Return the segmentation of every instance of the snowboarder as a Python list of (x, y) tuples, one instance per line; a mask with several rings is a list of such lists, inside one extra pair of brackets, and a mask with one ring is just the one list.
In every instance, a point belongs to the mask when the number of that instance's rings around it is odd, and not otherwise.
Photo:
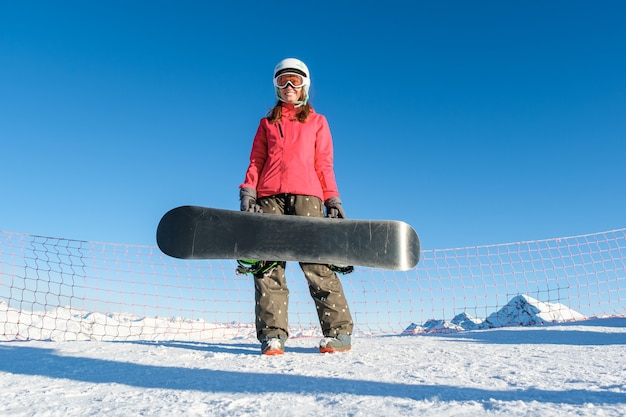
[[(328, 218), (346, 218), (334, 176), (332, 139), (327, 119), (314, 111), (309, 100), (310, 74), (306, 65), (298, 59), (288, 58), (279, 62), (274, 69), (274, 85), (277, 103), (261, 121), (254, 138), (244, 182), (240, 186), (241, 211), (260, 212), (269, 214), (324, 217), (324, 206)], [(263, 355), (283, 354), (288, 335), (288, 291), (285, 275), (285, 262), (277, 260), (259, 263), (259, 268), (254, 272), (256, 331)], [(321, 353), (346, 351), (351, 348), (352, 318), (341, 282), (329, 265), (305, 263), (300, 263), (314, 301), (324, 337), (320, 342), (319, 348)]]

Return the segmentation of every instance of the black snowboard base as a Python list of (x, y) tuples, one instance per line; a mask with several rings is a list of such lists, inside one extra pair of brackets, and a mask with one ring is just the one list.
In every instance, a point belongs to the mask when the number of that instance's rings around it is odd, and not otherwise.
[(289, 261), (343, 265), (354, 265), (395, 270), (410, 270), (418, 263), (420, 254), (420, 242), (417, 234), (411, 226), (401, 221), (383, 220), (360, 220), (319, 218), (300, 216), (252, 213), (194, 206), (183, 206), (171, 210), (162, 217), (157, 230), (157, 244), (162, 252), (173, 257), (183, 259), (247, 259)]

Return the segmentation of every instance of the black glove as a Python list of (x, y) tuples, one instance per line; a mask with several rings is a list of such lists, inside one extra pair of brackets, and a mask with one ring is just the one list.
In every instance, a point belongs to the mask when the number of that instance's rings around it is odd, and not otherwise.
[(326, 217), (331, 218), (346, 218), (346, 215), (342, 205), (341, 199), (338, 197), (332, 197), (328, 199), (324, 202), (326, 208)]
[(261, 213), (263, 212), (260, 206), (256, 202), (257, 195), (256, 190), (252, 188), (245, 187), (240, 189), (240, 210), (250, 212)]

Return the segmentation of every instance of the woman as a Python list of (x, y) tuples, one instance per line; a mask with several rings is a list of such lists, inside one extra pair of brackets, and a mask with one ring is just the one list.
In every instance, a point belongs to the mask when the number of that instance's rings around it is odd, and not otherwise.
[[(279, 62), (274, 70), (274, 86), (278, 102), (266, 117), (261, 120), (254, 139), (244, 183), (240, 185), (241, 210), (270, 214), (297, 215), (324, 217), (324, 205), (327, 217), (346, 217), (337, 188), (333, 166), (333, 149), (331, 133), (326, 118), (314, 111), (309, 102), (310, 75), (307, 66), (298, 59), (288, 58)], [(321, 327), (325, 337), (320, 341), (320, 353), (346, 351), (350, 349), (353, 323), (341, 283), (334, 271), (328, 265), (300, 263), (316, 306)], [(287, 311), (289, 292), (285, 281), (285, 262), (265, 262), (263, 267), (254, 272), (256, 328), (263, 355), (284, 354), (284, 345), (289, 335)]]

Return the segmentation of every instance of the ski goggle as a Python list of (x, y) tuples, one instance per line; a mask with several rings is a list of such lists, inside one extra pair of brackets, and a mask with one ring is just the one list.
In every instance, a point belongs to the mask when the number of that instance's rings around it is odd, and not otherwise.
[(278, 88), (283, 89), (290, 85), (294, 88), (300, 88), (304, 86), (306, 82), (305, 78), (299, 74), (291, 73), (286, 73), (278, 76), (274, 79), (274, 85)]

